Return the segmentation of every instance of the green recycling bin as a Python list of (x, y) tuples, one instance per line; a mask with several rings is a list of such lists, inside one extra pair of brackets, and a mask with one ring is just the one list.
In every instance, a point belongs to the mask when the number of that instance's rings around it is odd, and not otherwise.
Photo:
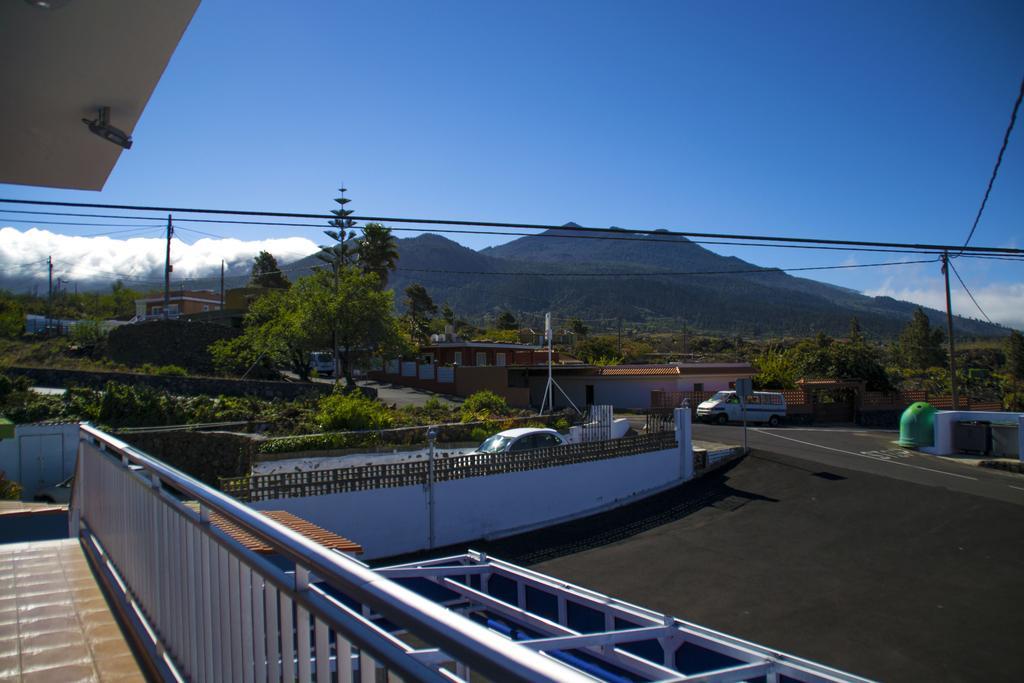
[(900, 436), (897, 444), (903, 447), (916, 448), (934, 445), (934, 416), (937, 411), (935, 407), (926, 402), (915, 402), (904, 411), (900, 420)]

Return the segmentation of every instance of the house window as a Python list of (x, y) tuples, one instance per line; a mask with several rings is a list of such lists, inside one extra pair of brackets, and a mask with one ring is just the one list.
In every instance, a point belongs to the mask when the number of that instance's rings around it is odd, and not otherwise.
[(488, 365), (487, 360), (487, 352), (476, 352), (476, 366), (484, 366)]
[(704, 384), (702, 383), (694, 383), (693, 387), (693, 391), (696, 392), (703, 392), (704, 390)]
[(454, 354), (454, 364), (457, 365), (462, 365), (462, 352), (460, 351), (455, 351)]
[(498, 352), (496, 355), (496, 366), (503, 367), (506, 365), (506, 354), (502, 352)]

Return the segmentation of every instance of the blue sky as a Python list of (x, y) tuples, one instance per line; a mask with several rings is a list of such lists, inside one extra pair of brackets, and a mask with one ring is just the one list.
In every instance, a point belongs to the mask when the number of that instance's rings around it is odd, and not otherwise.
[[(1024, 71), (1024, 4), (1017, 2), (837, 2), (709, 3), (677, 2), (371, 2), (245, 3), (204, 0), (134, 132), (135, 146), (125, 153), (101, 193), (0, 185), (2, 197), (314, 212), (330, 210), (340, 180), (348, 186), (357, 213), (633, 227), (876, 240), (963, 243), (981, 201)], [(973, 245), (1024, 247), (1024, 130), (1016, 129)], [(992, 317), (1024, 327), (1024, 264), (960, 259), (956, 267)], [(939, 268), (931, 265), (832, 272), (821, 279), (872, 293), (889, 293), (941, 306)], [(714, 246), (715, 250), (768, 266), (791, 267), (890, 260), (868, 255)], [(205, 226), (205, 230), (247, 240), (298, 236), (321, 242), (319, 231)], [(502, 238), (463, 238), (462, 243), (478, 249)], [(82, 234), (95, 229), (40, 225), (56, 232)]]

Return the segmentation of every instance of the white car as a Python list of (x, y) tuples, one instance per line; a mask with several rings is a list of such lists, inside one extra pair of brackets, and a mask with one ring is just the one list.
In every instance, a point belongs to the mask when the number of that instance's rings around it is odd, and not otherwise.
[(569, 443), (566, 438), (553, 429), (547, 428), (516, 428), (503, 431), (488, 438), (476, 449), (475, 453), (487, 453), (492, 454), (508, 452), (515, 452), (559, 446)]

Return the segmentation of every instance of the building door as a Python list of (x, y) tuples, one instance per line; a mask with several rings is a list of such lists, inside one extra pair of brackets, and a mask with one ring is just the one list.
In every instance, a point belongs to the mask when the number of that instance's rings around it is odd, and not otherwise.
[(37, 491), (60, 482), (63, 478), (63, 439), (61, 434), (23, 436), (19, 437), (20, 469), (21, 483), (23, 487), (22, 497), (30, 500)]
[(586, 405), (595, 405), (595, 398), (594, 385), (586, 385), (585, 389), (586, 393)]

